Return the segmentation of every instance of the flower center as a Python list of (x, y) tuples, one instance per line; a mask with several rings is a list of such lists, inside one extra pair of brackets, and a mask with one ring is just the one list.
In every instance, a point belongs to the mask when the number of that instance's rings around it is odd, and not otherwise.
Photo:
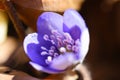
[(76, 40), (72, 39), (71, 35), (68, 33), (63, 33), (63, 35), (56, 30), (52, 30), (51, 33), (52, 33), (49, 37), (46, 33), (43, 37), (43, 39), (46, 41), (50, 41), (53, 45), (49, 48), (51, 49), (48, 49), (43, 46), (41, 46), (41, 48), (43, 51), (42, 50), (41, 55), (47, 55), (45, 54), (49, 55), (45, 61), (47, 62), (45, 63), (50, 63), (54, 57), (56, 57), (60, 55), (61, 54), (63, 54), (67, 52), (78, 53), (79, 52), (80, 40), (78, 39)]

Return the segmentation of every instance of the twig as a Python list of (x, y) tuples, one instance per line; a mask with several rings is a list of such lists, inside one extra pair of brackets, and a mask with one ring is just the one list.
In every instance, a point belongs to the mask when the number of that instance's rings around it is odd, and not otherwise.
[(14, 25), (14, 27), (20, 39), (20, 41), (23, 41), (25, 36), (25, 33), (23, 25), (19, 19), (17, 15), (17, 13), (11, 1), (10, 0), (6, 0), (4, 1), (3, 1), (5, 8), (10, 18)]

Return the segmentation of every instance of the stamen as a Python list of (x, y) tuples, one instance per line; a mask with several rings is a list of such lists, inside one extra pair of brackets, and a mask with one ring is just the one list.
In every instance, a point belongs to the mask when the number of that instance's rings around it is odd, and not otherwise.
[(54, 50), (49, 50), (49, 54), (52, 55), (54, 54)]
[(69, 44), (68, 43), (68, 42), (65, 38), (63, 41), (64, 46), (65, 45)]
[(78, 46), (72, 46), (72, 50), (75, 52), (78, 52), (79, 49)]
[(67, 40), (67, 41), (71, 41), (72, 39), (72, 38), (69, 33), (64, 33), (64, 35)]
[(52, 57), (50, 56), (48, 56), (47, 59), (48, 61), (52, 61)]
[(55, 47), (53, 46), (50, 47), (51, 50), (55, 50)]
[(55, 44), (54, 40), (51, 40), (51, 43), (54, 44)]
[(52, 30), (51, 33), (56, 36), (57, 35), (62, 35), (56, 30)]
[(49, 54), (45, 51), (41, 52), (41, 55), (44, 55)]
[(74, 45), (74, 41), (69, 33), (64, 33), (65, 39), (63, 41), (64, 44), (69, 44)]
[(74, 40), (72, 39), (70, 43), (73, 45), (74, 44)]
[(43, 46), (41, 46), (41, 49), (44, 50), (48, 51), (48, 49)]
[(70, 45), (68, 45), (66, 46), (67, 50), (72, 50), (72, 46)]
[(51, 33), (54, 34), (58, 33), (58, 31), (56, 30), (52, 30)]
[[(64, 53), (68, 51), (69, 52), (77, 53), (79, 51), (80, 41), (78, 38), (75, 42), (74, 39), (72, 39), (71, 35), (68, 33), (67, 32), (62, 35), (61, 36), (61, 32), (60, 34), (57, 30), (52, 30), (51, 32), (52, 34), (50, 36), (45, 34), (43, 37), (44, 40), (49, 41), (52, 43), (52, 46), (51, 46), (49, 50), (43, 46), (41, 46), (41, 50), (42, 48), (43, 52), (41, 52), (41, 55), (45, 55), (48, 54), (49, 55), (46, 60), (46, 63), (50, 63), (52, 60), (52, 58), (57, 57), (59, 55), (60, 55), (61, 52), (62, 53)], [(56, 52), (59, 50), (59, 53)], [(53, 45), (56, 45), (56, 47), (54, 46)], [(56, 49), (57, 46), (57, 51)]]
[(75, 45), (79, 46), (80, 44), (80, 40), (78, 38), (75, 42)]
[(48, 39), (49, 41), (49, 36), (45, 34), (43, 37), (43, 39), (47, 41)]
[(54, 35), (50, 35), (50, 39), (53, 40), (55, 39), (55, 36)]
[(59, 47), (63, 45), (63, 43), (62, 39), (58, 38), (57, 39), (58, 43), (58, 47)]
[(57, 57), (59, 54), (58, 53), (54, 53), (54, 57)]
[(72, 50), (75, 51), (76, 46), (72, 46)]

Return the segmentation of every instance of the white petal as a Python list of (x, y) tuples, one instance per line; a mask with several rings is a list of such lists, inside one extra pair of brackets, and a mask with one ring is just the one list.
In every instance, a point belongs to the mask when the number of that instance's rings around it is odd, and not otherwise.
[(71, 53), (67, 53), (63, 54), (58, 56), (59, 57), (54, 58), (51, 65), (50, 66), (55, 69), (62, 70), (66, 69), (67, 68), (72, 65), (75, 61), (75, 56)]
[(27, 50), (27, 45), (33, 43), (38, 44), (39, 42), (37, 39), (38, 34), (36, 33), (30, 33), (32, 34), (28, 34), (25, 38), (23, 44), (24, 49), (26, 53), (28, 53)]
[(80, 62), (82, 63), (88, 51), (89, 47), (89, 43), (90, 41), (88, 29), (87, 29), (83, 31), (81, 35), (81, 39), (80, 52)]

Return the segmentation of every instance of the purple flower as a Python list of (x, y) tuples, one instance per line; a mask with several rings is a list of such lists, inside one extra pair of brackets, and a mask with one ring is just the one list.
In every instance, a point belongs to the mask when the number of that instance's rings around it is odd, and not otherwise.
[(70, 9), (64, 12), (63, 16), (59, 14), (52, 12), (45, 12), (41, 15), (38, 17), (37, 24), (37, 28), (38, 32), (36, 33), (32, 33), (27, 36), (26, 37), (24, 41), (24, 49), (27, 55), (30, 59), (30, 64), (37, 70), (49, 73), (58, 73), (63, 72), (69, 67), (74, 64), (78, 62), (82, 63), (88, 50), (89, 44), (89, 35), (88, 30), (84, 21), (80, 14), (77, 11)]

